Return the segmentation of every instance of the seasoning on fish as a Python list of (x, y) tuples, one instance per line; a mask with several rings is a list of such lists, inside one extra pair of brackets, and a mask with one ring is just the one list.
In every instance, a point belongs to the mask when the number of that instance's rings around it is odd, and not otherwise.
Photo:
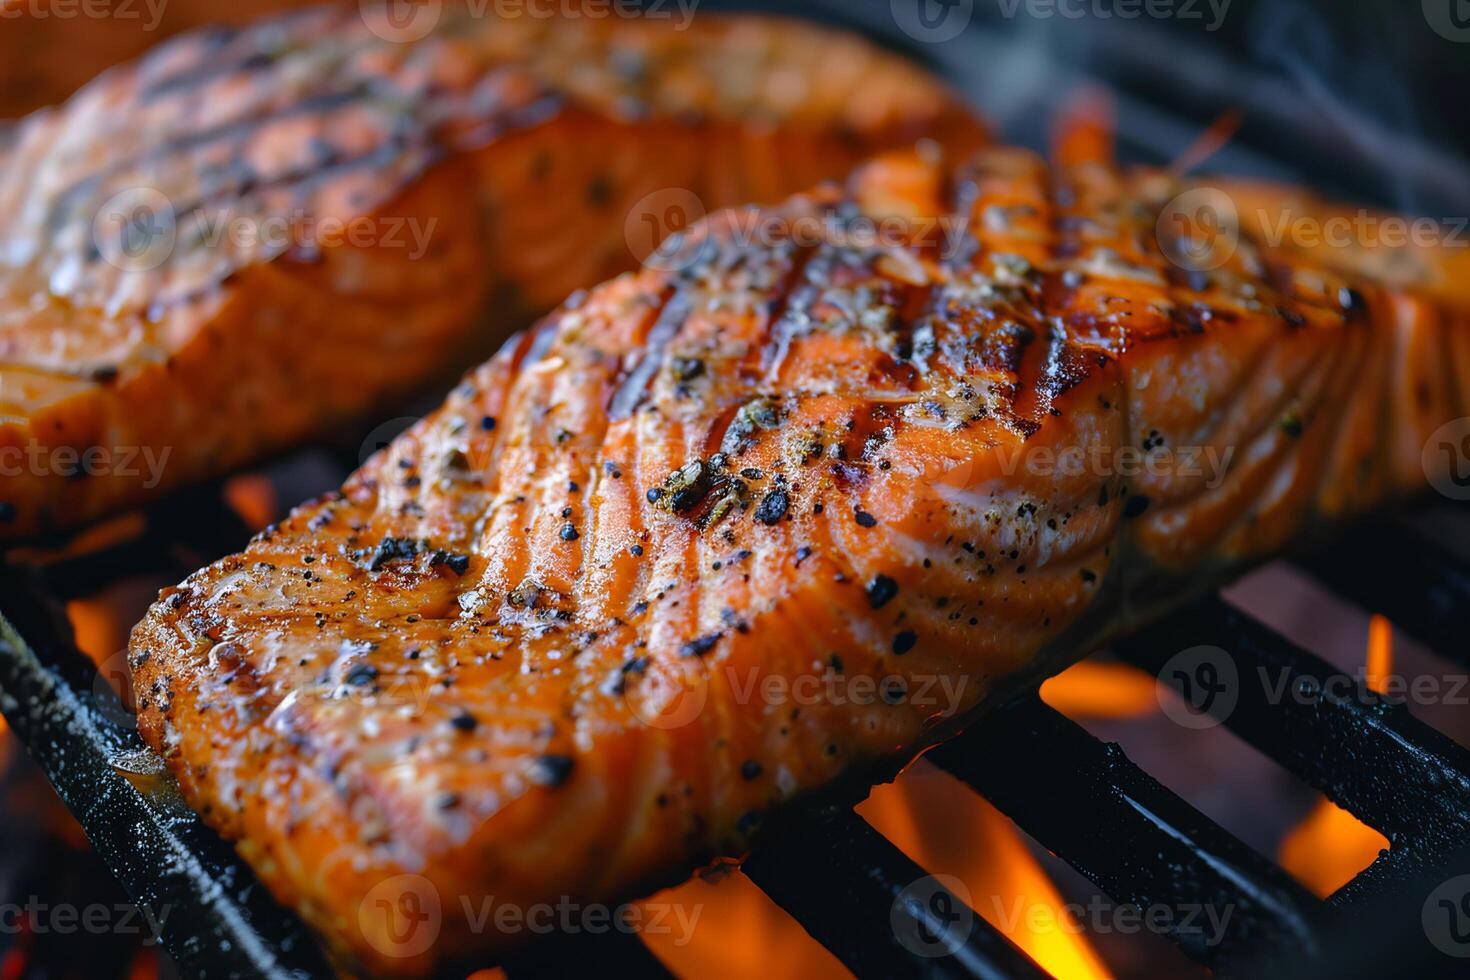
[[(459, 895), (511, 904), (612, 902), (720, 855), (741, 855), (779, 807), (893, 769), (1016, 686), (1036, 681), (1192, 593), (1276, 553), (1305, 534), (1424, 486), (1421, 449), (1437, 425), (1470, 414), (1470, 276), (1449, 275), (1458, 257), (1426, 252), (1414, 287), (1373, 272), (1369, 256), (1267, 250), (1248, 236), (1198, 291), (1160, 250), (1157, 216), (1189, 185), (1166, 173), (1122, 173), (1100, 162), (1056, 171), (1020, 151), (993, 150), (954, 165), (923, 155), (884, 156), (850, 181), (765, 210), (722, 213), (700, 227), (695, 265), (622, 277), (588, 293), (515, 340), (329, 499), (306, 505), (245, 549), (166, 591), (130, 639), (134, 687), (144, 738), (162, 754), (188, 801), (238, 846), (279, 900), (302, 913), (352, 971), (419, 976), (462, 956), (494, 957), (525, 937), (477, 928), (460, 913)], [(357, 911), (400, 875), (421, 876), (444, 898), (437, 946), (404, 950)], [(459, 479), (403, 486), (398, 465), (455, 451), (470, 463)], [(824, 229), (817, 240), (762, 240), (744, 223)], [(377, 668), (371, 686), (342, 688), (332, 668), (345, 659)], [(850, 228), (878, 221), (903, 231), (895, 241), (855, 242)], [(437, 551), (472, 556), (464, 578), (428, 567)], [(578, 486), (576, 542), (561, 541), (569, 484)], [(924, 232), (938, 218), (955, 225), (954, 250)], [(311, 588), (290, 573), (304, 554), (317, 555)], [(1245, 189), (1273, 208), (1310, 197)], [(710, 516), (745, 483), (747, 501)], [(1007, 209), (1004, 225), (982, 219), (992, 206)]]
[[(0, 540), (64, 529), (301, 443), (480, 359), (513, 331), (580, 289), (651, 260), (672, 263), (655, 245), (715, 207), (778, 198), (845, 173), (868, 153), (929, 138), (978, 147), (985, 140), (982, 125), (923, 71), (850, 35), (777, 19), (697, 15), (687, 26), (668, 19), (566, 16), (449, 2), (428, 35), (411, 41), (377, 35), (356, 3), (298, 13), (251, 26), (186, 34), (89, 84), (59, 108), (29, 117), (0, 136), (0, 453), (12, 461), (0, 483)], [(693, 362), (682, 370), (688, 384), (700, 380)], [(495, 417), (466, 420), (492, 431)]]

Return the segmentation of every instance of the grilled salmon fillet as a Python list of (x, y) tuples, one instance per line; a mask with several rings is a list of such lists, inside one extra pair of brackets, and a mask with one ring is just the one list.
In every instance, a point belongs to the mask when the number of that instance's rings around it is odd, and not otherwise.
[(225, 23), (240, 25), (262, 16), (313, 5), (321, 0), (234, 0), (226, 4), (215, 0), (92, 0), (83, 16), (76, 16), (82, 5), (78, 3), (69, 17), (66, 4), (38, 3), (33, 0), (5, 0), (0, 3), (0, 117), (16, 117), (63, 100), (104, 69), (139, 56), (159, 40), (194, 28)]
[[(955, 165), (928, 153), (890, 155), (860, 170), (846, 188), (802, 195), (775, 209), (721, 213), (650, 267), (573, 299), (468, 377), (441, 408), (368, 463), (340, 492), (304, 506), (238, 553), (166, 590), (130, 639), (140, 726), (202, 816), (234, 842), (279, 899), (300, 911), (351, 969), (416, 976), (451, 958), (497, 953), (518, 940), (464, 918), (486, 895), (507, 906), (610, 900), (719, 855), (740, 855), (770, 815), (791, 800), (893, 768), (1018, 685), (1032, 683), (1182, 598), (1334, 522), (1422, 487), (1424, 437), (1470, 408), (1470, 334), (1464, 283), (1443, 255), (1428, 255), (1413, 287), (1247, 241), (1207, 273), (1169, 261), (1156, 219), (1186, 186), (1166, 173), (1123, 173), (1095, 162), (1054, 171), (1026, 152), (992, 149)], [(441, 927), (432, 947), (402, 943), (403, 922), (377, 912), (402, 896)], [(1296, 191), (1256, 189), (1272, 207), (1296, 206)]]
[[(922, 71), (853, 37), (781, 20), (701, 16), (692, 21), (476, 16), (496, 6), (428, 5), (441, 14), (428, 36), (407, 42), (353, 5), (174, 39), (137, 64), (110, 72), (58, 109), (30, 117), (0, 139), (0, 540), (62, 528), (291, 445), (419, 385), (441, 368), (474, 362), (571, 292), (637, 265), (660, 234), (680, 228), (705, 208), (783, 196), (850, 170), (867, 152), (931, 137), (967, 146), (984, 141), (981, 125)], [(461, 356), (472, 339), (482, 355)], [(492, 325), (476, 331), (488, 306)]]

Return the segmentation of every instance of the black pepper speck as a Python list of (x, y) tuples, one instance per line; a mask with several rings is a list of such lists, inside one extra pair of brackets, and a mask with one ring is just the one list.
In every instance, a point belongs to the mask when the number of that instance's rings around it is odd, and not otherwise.
[(568, 755), (548, 754), (540, 757), (533, 764), (529, 772), (530, 779), (536, 784), (550, 788), (556, 788), (566, 783), (570, 777), (574, 768), (574, 759)]
[(897, 582), (887, 575), (878, 574), (866, 585), (866, 594), (871, 607), (875, 609), (883, 607), (897, 595), (899, 589)]

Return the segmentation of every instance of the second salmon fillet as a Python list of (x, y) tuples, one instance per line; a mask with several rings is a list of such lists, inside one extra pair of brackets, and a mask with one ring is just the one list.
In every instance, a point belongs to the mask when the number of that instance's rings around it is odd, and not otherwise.
[(981, 126), (924, 72), (853, 37), (782, 20), (699, 16), (681, 29), (678, 21), (494, 16), (496, 5), (445, 3), (431, 33), (408, 38), (350, 8), (315, 10), (236, 29), (189, 33), (100, 78), (66, 102), (0, 134), (0, 541), (66, 528), (295, 445), (479, 359), (573, 291), (635, 266), (658, 238), (715, 207), (778, 198), (846, 172), (869, 152), (932, 137), (963, 146), (983, 141)]

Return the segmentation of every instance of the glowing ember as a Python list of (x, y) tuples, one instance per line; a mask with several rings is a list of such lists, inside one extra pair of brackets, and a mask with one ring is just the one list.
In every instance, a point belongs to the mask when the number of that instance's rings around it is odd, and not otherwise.
[(975, 912), (1004, 933), (1048, 972), (1061, 980), (1086, 980), (1111, 976), (1105, 966), (1080, 933), (1080, 927), (1063, 906), (1061, 896), (1009, 819), (958, 780), (920, 759), (891, 785), (879, 786), (857, 811), (914, 861), (933, 873), (953, 876), (964, 884)]

